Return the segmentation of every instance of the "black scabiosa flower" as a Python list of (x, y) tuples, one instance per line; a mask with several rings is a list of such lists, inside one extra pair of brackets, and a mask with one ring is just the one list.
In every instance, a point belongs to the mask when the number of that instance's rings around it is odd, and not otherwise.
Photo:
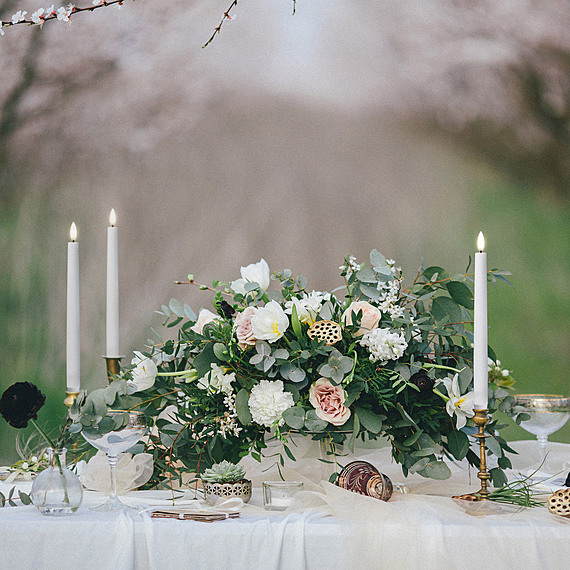
[(421, 396), (426, 397), (430, 395), (433, 391), (433, 388), (435, 383), (433, 379), (429, 377), (427, 373), (423, 370), (416, 373), (411, 376), (410, 380), (413, 384), (419, 388)]
[(0, 413), (5, 420), (12, 426), (16, 428), (23, 428), (27, 427), (29, 421), (37, 419), (37, 413), (45, 403), (46, 397), (35, 385), (29, 382), (18, 382), (9, 387), (3, 394), (0, 400)]
[(230, 321), (235, 312), (235, 310), (227, 301), (223, 300), (217, 304), (216, 308), (219, 315), (226, 318)]

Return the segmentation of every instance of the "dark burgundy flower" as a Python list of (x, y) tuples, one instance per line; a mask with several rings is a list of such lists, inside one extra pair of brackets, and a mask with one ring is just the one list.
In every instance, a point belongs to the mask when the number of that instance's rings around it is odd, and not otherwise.
[(565, 486), (568, 487), (570, 487), (570, 472), (569, 472), (565, 482)]
[(219, 315), (227, 319), (231, 319), (235, 312), (235, 310), (227, 301), (223, 300), (217, 304), (216, 308)]
[(37, 413), (45, 403), (46, 396), (33, 384), (28, 382), (18, 382), (9, 387), (3, 394), (0, 400), (0, 413), (5, 420), (12, 426), (16, 428), (23, 428), (27, 427), (29, 421), (37, 418)]
[(422, 396), (429, 396), (433, 391), (434, 384), (434, 380), (428, 376), (429, 375), (423, 370), (416, 373), (411, 376), (410, 380), (414, 385), (418, 387)]

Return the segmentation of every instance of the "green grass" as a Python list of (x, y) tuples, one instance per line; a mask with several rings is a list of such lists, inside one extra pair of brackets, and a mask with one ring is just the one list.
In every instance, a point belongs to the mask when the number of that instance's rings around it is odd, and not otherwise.
[[(504, 367), (511, 369), (516, 380), (515, 391), (519, 393), (550, 393), (570, 396), (570, 379), (566, 370), (570, 355), (570, 239), (569, 206), (543, 198), (537, 193), (523, 192), (513, 187), (483, 188), (477, 197), (480, 226), (486, 233), (490, 265), (510, 270), (513, 288), (500, 284), (490, 288), (488, 296), (489, 338)], [(531, 436), (520, 427), (514, 426), (504, 432), (508, 439), (525, 439)], [(570, 421), (564, 428), (550, 437), (554, 441), (570, 442)]]
[[(472, 201), (465, 199), (468, 215), (457, 216), (452, 212), (442, 212), (442, 218), (433, 222), (434, 231), (429, 245), (431, 262), (443, 265), (451, 271), (464, 271), (464, 265), (452, 267), (457, 259), (467, 259), (469, 252), (474, 252), (476, 235), (481, 228), (486, 235), (489, 266), (511, 270), (513, 288), (501, 283), (489, 289), (489, 340), (504, 366), (513, 371), (516, 392), (570, 394), (566, 365), (570, 357), (570, 304), (568, 300), (570, 277), (570, 230), (568, 206), (517, 188), (497, 185), (474, 189)], [(0, 236), (2, 240), (0, 286), (0, 329), (3, 334), (0, 346), (0, 387), (2, 391), (15, 381), (27, 380), (36, 383), (48, 397), (46, 406), (39, 412), (39, 421), (53, 431), (65, 414), (62, 386), (66, 375), (62, 356), (49, 353), (54, 343), (44, 314), (49, 293), (43, 261), (34, 249), (32, 240), (41, 238), (44, 208), (40, 203), (28, 212), (28, 227), (37, 228), (23, 247), (19, 215), (21, 206), (0, 209)], [(17, 431), (0, 419), (0, 464), (17, 460), (14, 443)], [(507, 439), (527, 439), (532, 437), (514, 424), (505, 431)], [(554, 441), (570, 442), (570, 423), (550, 438)]]

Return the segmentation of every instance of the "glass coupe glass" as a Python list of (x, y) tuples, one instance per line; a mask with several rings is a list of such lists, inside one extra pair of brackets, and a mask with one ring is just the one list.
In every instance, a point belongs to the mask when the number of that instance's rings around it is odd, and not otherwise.
[(544, 463), (546, 456), (546, 449), (548, 441), (548, 436), (563, 427), (570, 417), (570, 398), (559, 395), (541, 394), (522, 394), (514, 396), (515, 400), (514, 409), (517, 414), (524, 413), (530, 415), (530, 419), (522, 421), (520, 425), (523, 429), (532, 434), (536, 435), (540, 452), (540, 463), (536, 468), (540, 468)]
[(115, 410), (109, 410), (101, 423), (106, 422), (108, 427), (112, 421), (117, 429), (113, 431), (100, 430), (91, 428), (82, 430), (82, 434), (86, 441), (98, 449), (105, 452), (110, 466), (111, 476), (111, 491), (108, 500), (101, 505), (92, 508), (92, 510), (104, 512), (116, 512), (130, 508), (119, 500), (116, 493), (116, 471), (117, 457), (119, 453), (125, 452), (135, 445), (146, 432), (146, 419), (143, 413), (139, 412)]

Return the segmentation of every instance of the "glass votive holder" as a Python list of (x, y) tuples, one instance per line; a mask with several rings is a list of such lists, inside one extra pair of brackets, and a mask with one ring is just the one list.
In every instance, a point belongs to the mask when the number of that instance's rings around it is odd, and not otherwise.
[(264, 507), (266, 510), (281, 511), (285, 510), (293, 504), (295, 494), (299, 491), (303, 489), (303, 483), (298, 481), (266, 481), (262, 483), (263, 487), (263, 497)]

